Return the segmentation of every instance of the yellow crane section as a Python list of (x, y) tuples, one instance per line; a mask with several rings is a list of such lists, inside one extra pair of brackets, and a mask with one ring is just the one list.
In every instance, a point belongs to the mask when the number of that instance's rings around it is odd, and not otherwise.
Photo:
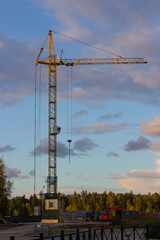
[[(127, 58), (120, 57), (116, 58), (91, 58), (73, 59), (61, 59), (57, 62), (52, 61), (51, 64), (52, 65), (58, 65), (56, 66), (63, 65), (67, 66), (82, 65), (91, 65), (96, 64), (94, 65), (101, 64), (145, 64), (149, 62), (144, 59), (145, 58)], [(41, 61), (37, 59), (36, 60), (36, 66), (38, 63), (41, 64), (49, 65), (49, 61)]]

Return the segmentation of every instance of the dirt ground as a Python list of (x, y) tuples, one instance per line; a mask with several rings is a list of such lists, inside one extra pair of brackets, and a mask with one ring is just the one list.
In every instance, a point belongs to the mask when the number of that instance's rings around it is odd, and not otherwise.
[[(10, 236), (14, 236), (15, 238), (15, 240), (27, 240), (36, 238), (33, 233), (34, 233), (34, 229), (35, 225), (41, 226), (40, 225), (40, 223), (29, 223), (25, 224), (6, 224), (0, 225), (0, 240), (10, 240)], [(65, 233), (70, 232), (75, 232), (76, 230), (76, 228), (80, 228), (80, 231), (89, 227), (94, 228), (98, 228), (103, 224), (101, 223), (57, 223), (55, 224), (50, 224), (50, 236), (56, 235), (60, 234), (61, 230), (64, 230)]]

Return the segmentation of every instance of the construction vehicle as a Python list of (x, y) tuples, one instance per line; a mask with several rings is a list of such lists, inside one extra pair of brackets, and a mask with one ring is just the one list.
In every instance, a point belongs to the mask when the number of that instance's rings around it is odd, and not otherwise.
[(120, 206), (109, 207), (111, 206), (110, 205), (106, 205), (106, 206), (105, 210), (103, 214), (101, 213), (99, 216), (99, 221), (111, 221), (113, 217), (117, 217), (117, 216), (121, 217), (121, 211), (126, 209)]

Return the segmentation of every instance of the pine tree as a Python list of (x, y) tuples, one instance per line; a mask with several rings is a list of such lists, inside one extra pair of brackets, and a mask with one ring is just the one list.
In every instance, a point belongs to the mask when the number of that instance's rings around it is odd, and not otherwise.
[(5, 166), (3, 162), (2, 158), (0, 158), (0, 216), (6, 215), (8, 212), (8, 197), (10, 196), (12, 187), (12, 182), (10, 182), (7, 178), (5, 171)]

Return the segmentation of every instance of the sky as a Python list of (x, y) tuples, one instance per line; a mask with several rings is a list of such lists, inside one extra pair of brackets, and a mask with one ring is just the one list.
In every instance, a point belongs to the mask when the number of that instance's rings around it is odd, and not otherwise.
[[(23, 195), (29, 196), (34, 193), (34, 156), (35, 88), (35, 61), (47, 35), (49, 30), (53, 30), (53, 39), (58, 59), (63, 48), (64, 58), (87, 58), (102, 57), (111, 58), (116, 56), (129, 57), (143, 57), (149, 64), (75, 66), (71, 67), (59, 66), (57, 72), (57, 125), (61, 127), (61, 132), (57, 137), (57, 163), (58, 191), (65, 194), (84, 191), (101, 193), (111, 191), (115, 193), (132, 191), (140, 194), (159, 192), (160, 186), (160, 116), (159, 112), (160, 92), (160, 14), (160, 0), (119, 0), (83, 0), (79, 1), (73, 0), (31, 0), (0, 0), (0, 155), (3, 159), (8, 177), (13, 183), (13, 189), (12, 196)], [(37, 105), (36, 148), (37, 152), (36, 165), (36, 191), (37, 195), (43, 188), (47, 192), (46, 181), (48, 173), (48, 75), (46, 66), (37, 65), (37, 86), (36, 97)], [(69, 163), (69, 150), (68, 139), (72, 139), (70, 161)], [(43, 53), (47, 55), (47, 44)], [(83, 44), (72, 39), (78, 40), (88, 44)], [(91, 45), (97, 48), (87, 46)]]

